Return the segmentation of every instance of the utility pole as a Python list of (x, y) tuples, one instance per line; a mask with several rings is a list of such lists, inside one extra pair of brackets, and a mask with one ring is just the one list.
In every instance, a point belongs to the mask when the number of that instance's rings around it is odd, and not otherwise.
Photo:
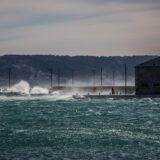
[(57, 76), (57, 77), (58, 89), (60, 86), (60, 75), (61, 77), (60, 73), (60, 69), (58, 69)]
[(125, 62), (125, 96), (127, 93), (127, 64)]
[(9, 80), (8, 78), (9, 82), (8, 80), (9, 89), (11, 86), (11, 68), (8, 68), (8, 76)]
[(115, 71), (113, 71), (113, 88), (115, 85)]
[(53, 78), (53, 69), (50, 69), (50, 86), (52, 90), (52, 88), (53, 84), (52, 86)]
[(74, 84), (74, 70), (72, 70), (72, 88)]
[(95, 87), (95, 78), (96, 70), (94, 69), (92, 70), (93, 76), (93, 87)]
[(101, 87), (103, 84), (103, 76), (102, 78), (103, 70), (101, 66)]

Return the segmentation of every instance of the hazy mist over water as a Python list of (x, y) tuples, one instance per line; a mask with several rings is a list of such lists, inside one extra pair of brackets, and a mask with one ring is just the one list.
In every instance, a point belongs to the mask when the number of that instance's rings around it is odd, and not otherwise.
[(46, 98), (38, 97), (40, 98), (19, 98), (0, 98), (0, 159), (60, 159), (100, 159), (98, 160), (107, 159), (121, 159), (125, 160), (134, 159), (138, 160), (147, 159), (158, 160), (160, 157), (160, 123), (159, 125), (160, 117), (160, 99), (153, 99), (147, 98), (147, 99), (117, 100), (107, 99), (109, 100), (74, 100), (71, 98), (62, 98), (60, 101), (50, 97)]

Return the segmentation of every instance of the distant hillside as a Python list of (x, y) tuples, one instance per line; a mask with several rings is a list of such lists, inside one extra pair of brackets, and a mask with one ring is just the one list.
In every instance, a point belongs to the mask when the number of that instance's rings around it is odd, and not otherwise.
[(62, 56), (40, 55), (7, 55), (3, 56), (0, 56), (0, 86), (8, 86), (8, 68), (12, 68), (11, 75), (11, 83), (14, 84), (21, 80), (26, 80), (32, 85), (42, 85), (49, 86), (50, 82), (50, 69), (53, 69), (53, 85), (57, 85), (57, 71), (60, 70), (61, 80), (61, 84), (65, 85), (66, 84), (71, 84), (72, 69), (74, 72), (74, 77), (75, 85), (82, 84), (92, 84), (93, 78), (93, 70), (95, 70), (96, 82), (97, 86), (100, 82), (100, 68), (103, 67), (103, 79), (104, 85), (112, 85), (113, 81), (113, 70), (115, 73), (115, 83), (118, 85), (120, 82), (122, 84), (124, 80), (124, 64), (127, 63), (128, 71), (128, 79), (130, 83), (134, 84), (134, 66), (141, 63), (151, 59), (155, 58), (155, 56), (135, 56), (129, 57), (131, 56), (123, 57), (106, 57), (84, 56), (76, 56), (72, 57), (68, 56)]

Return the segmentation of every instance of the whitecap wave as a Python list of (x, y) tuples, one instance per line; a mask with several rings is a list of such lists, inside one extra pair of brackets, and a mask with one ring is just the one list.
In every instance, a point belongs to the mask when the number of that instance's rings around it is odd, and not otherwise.
[(7, 90), (11, 92), (16, 92), (24, 94), (29, 94), (30, 88), (30, 86), (28, 82), (22, 80), (17, 84), (13, 85), (12, 87)]

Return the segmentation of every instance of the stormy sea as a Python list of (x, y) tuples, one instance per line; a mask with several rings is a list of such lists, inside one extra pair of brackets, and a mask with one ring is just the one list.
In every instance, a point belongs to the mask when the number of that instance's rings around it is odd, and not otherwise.
[(66, 97), (67, 98), (57, 99), (50, 97), (40, 98), (42, 97), (32, 98), (6, 98), (4, 97), (0, 99), (0, 160), (19, 160), (23, 159), (30, 160), (52, 160), (61, 159), (68, 160), (72, 159), (89, 160), (93, 159), (98, 160), (115, 159), (132, 160), (148, 160), (146, 159), (155, 160), (160, 159), (160, 99), (149, 99), (115, 100), (111, 99), (105, 100), (76, 100)]

